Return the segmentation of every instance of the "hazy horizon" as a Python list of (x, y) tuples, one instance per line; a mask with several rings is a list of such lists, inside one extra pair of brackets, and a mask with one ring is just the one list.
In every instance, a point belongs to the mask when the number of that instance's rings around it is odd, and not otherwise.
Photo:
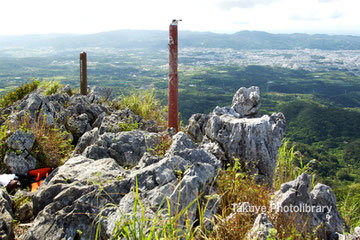
[[(19, 34), (0, 34), (0, 37), (15, 37), (36, 36), (40, 36), (61, 35), (91, 35), (105, 33), (109, 32), (124, 31), (159, 31), (166, 32), (169, 30), (159, 29), (115, 29), (113, 30), (104, 31), (89, 33), (82, 33), (60, 32), (39, 33)], [(225, 34), (229, 35), (244, 31), (255, 32), (264, 32), (272, 34), (303, 34), (314, 35), (319, 34), (330, 35), (344, 35), (360, 37), (360, 33), (355, 34), (349, 33), (330, 33), (308, 32), (285, 32), (287, 31), (280, 32), (276, 32), (261, 30), (253, 30), (243, 29), (233, 32), (225, 32), (205, 31), (183, 30), (179, 29), (179, 32), (189, 32), (206, 33)]]

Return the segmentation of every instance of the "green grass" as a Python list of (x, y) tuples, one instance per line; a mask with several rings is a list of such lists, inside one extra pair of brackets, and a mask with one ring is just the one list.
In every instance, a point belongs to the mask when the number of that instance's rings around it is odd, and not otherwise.
[(56, 80), (50, 81), (46, 81), (44, 80), (40, 83), (39, 88), (43, 90), (43, 94), (46, 96), (54, 94), (59, 92), (64, 86), (65, 85), (60, 84), (60, 82)]
[(112, 102), (112, 106), (116, 109), (123, 109), (128, 108), (134, 113), (141, 116), (146, 120), (155, 120), (159, 125), (166, 126), (167, 122), (166, 119), (167, 115), (167, 107), (161, 106), (161, 102), (155, 96), (154, 91), (144, 90), (137, 91), (133, 91), (128, 95), (121, 94), (123, 95), (116, 100)]
[(0, 99), (0, 108), (7, 107), (11, 105), (17, 101), (22, 99), (28, 94), (35, 90), (39, 87), (40, 83), (40, 82), (36, 80), (34, 81), (26, 84), (19, 87), (14, 90), (9, 92)]

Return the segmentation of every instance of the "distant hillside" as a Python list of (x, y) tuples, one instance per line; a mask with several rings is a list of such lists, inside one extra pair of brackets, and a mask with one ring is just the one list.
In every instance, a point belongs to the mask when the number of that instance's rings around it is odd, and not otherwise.
[[(317, 34), (313, 35), (305, 34), (273, 34), (257, 31), (242, 31), (232, 34), (219, 34), (208, 32), (199, 32), (183, 31), (179, 33), (180, 42), (179, 43), (180, 47), (197, 47), (220, 48), (249, 49), (289, 49), (304, 48), (330, 50), (360, 50), (360, 36), (338, 35), (331, 35)], [(166, 48), (169, 34), (165, 31), (137, 30), (118, 30), (120, 31), (105, 32), (87, 35), (65, 34), (34, 35), (18, 36), (0, 36), (0, 48), (5, 47), (17, 47), (34, 48), (43, 47), (66, 48), (89, 47), (139, 48)]]

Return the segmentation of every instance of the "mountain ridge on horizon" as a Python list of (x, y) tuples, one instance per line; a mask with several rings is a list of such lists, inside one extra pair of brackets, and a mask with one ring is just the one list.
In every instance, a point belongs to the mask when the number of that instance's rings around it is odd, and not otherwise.
[[(360, 50), (360, 36), (350, 35), (306, 34), (308, 33), (277, 33), (275, 34), (262, 31), (254, 31), (244, 30), (229, 34), (223, 33), (203, 32), (183, 30), (179, 32), (179, 47), (186, 47), (224, 48), (245, 49), (293, 49), (304, 48), (330, 50)], [(18, 36), (0, 36), (0, 48), (13, 47), (35, 48), (42, 47), (67, 48), (90, 47), (129, 48), (167, 48), (168, 32), (161, 30), (117, 30), (90, 34), (77, 34), (67, 33), (37, 34)]]

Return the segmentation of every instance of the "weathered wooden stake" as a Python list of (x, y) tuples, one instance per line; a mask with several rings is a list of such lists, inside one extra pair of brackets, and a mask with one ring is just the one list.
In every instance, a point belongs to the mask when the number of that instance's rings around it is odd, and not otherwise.
[(169, 73), (168, 86), (169, 90), (168, 103), (168, 127), (172, 127), (176, 129), (176, 132), (178, 132), (178, 20), (173, 20), (169, 27)]
[(80, 94), (85, 95), (87, 95), (87, 56), (86, 52), (81, 52), (80, 55)]

